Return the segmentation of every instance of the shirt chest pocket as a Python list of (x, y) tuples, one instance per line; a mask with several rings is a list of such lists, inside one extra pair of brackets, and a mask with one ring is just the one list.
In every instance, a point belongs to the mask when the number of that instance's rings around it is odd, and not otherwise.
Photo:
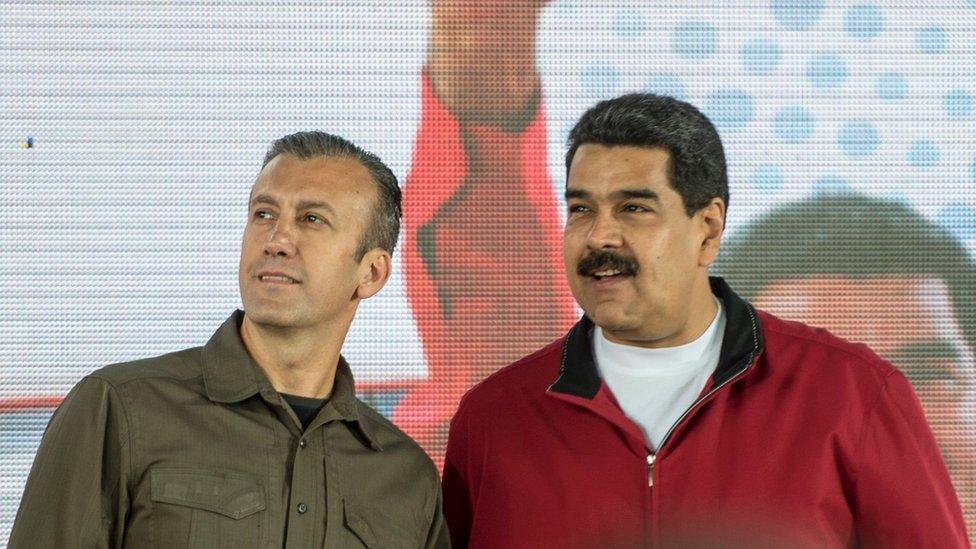
[(398, 524), (399, 521), (388, 515), (379, 514), (375, 509), (350, 502), (346, 499), (343, 503), (343, 523), (345, 534), (342, 546), (351, 548), (358, 547), (391, 549), (406, 548), (415, 549), (424, 545), (423, 535), (411, 524)]
[(264, 487), (253, 479), (245, 475), (212, 470), (175, 467), (159, 467), (151, 470), (152, 525), (154, 545), (160, 547), (218, 548), (225, 547), (241, 548), (260, 547), (264, 538), (266, 498)]

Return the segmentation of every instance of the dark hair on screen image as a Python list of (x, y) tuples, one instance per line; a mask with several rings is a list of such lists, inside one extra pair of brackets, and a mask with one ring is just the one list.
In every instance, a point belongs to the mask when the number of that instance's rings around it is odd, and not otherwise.
[(368, 152), (342, 137), (320, 131), (304, 131), (285, 136), (272, 142), (262, 164), (262, 168), (278, 155), (288, 154), (304, 160), (319, 156), (341, 158), (349, 158), (359, 161), (369, 172), (378, 189), (378, 200), (374, 206), (372, 218), (369, 223), (356, 253), (357, 259), (361, 259), (366, 252), (378, 246), (392, 254), (397, 243), (402, 215), (401, 193), (396, 176), (375, 154)]
[(750, 300), (774, 282), (811, 277), (841, 276), (853, 279), (894, 277), (920, 279), (931, 278), (942, 280), (948, 288), (953, 308), (968, 346), (976, 352), (976, 265), (962, 244), (944, 228), (924, 218), (913, 209), (901, 203), (873, 198), (852, 192), (819, 195), (776, 208), (743, 228), (724, 244), (712, 272), (727, 279), (740, 295)]
[(670, 184), (682, 198), (686, 213), (690, 216), (707, 205), (714, 198), (721, 198), (727, 210), (729, 203), (727, 168), (723, 145), (715, 127), (705, 115), (691, 104), (670, 97), (644, 93), (635, 93), (600, 102), (585, 112), (570, 132), (565, 160), (567, 175), (578, 147), (587, 144), (596, 144), (608, 146), (630, 146), (665, 149), (670, 155), (669, 174)]

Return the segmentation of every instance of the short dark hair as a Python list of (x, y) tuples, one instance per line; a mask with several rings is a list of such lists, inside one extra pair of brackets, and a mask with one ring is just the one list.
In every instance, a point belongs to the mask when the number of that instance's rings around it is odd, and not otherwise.
[(842, 276), (855, 279), (899, 276), (907, 278), (939, 278), (948, 287), (952, 304), (967, 344), (976, 352), (976, 266), (961, 243), (942, 227), (924, 218), (913, 209), (901, 203), (868, 197), (851, 191), (816, 195), (810, 198), (776, 208), (744, 228), (725, 244), (713, 268), (714, 273), (725, 277), (741, 296), (752, 299), (768, 286), (778, 281), (811, 277)]
[(688, 217), (704, 207), (715, 197), (721, 198), (727, 210), (729, 201), (728, 181), (725, 154), (719, 135), (710, 120), (693, 105), (670, 97), (646, 93), (635, 93), (600, 102), (585, 112), (570, 132), (565, 162), (567, 175), (578, 147), (585, 144), (598, 144), (608, 146), (631, 146), (665, 149), (669, 154), (669, 181), (681, 197)]
[(356, 256), (357, 260), (362, 258), (368, 250), (379, 247), (392, 254), (397, 243), (402, 213), (401, 194), (397, 178), (378, 156), (363, 149), (341, 137), (321, 131), (304, 131), (291, 134), (273, 141), (264, 158), (262, 168), (278, 155), (289, 154), (305, 160), (318, 156), (344, 158), (349, 158), (359, 161), (369, 172), (378, 189), (378, 199), (374, 207), (372, 217), (362, 237)]

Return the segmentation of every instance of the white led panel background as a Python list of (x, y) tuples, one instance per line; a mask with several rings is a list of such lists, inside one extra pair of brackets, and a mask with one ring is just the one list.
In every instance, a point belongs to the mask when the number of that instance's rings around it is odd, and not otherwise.
[[(457, 395), (502, 360), (537, 348), (563, 326), (537, 326), (547, 310), (572, 310), (572, 302), (545, 289), (563, 268), (556, 260), (545, 273), (518, 256), (539, 248), (530, 229), (562, 218), (564, 138), (577, 117), (595, 101), (635, 90), (675, 95), (700, 107), (716, 123), (727, 149), (731, 195), (725, 246), (717, 271), (770, 311), (827, 327), (843, 336), (864, 340), (910, 374), (949, 464), (972, 531), (976, 525), (976, 304), (976, 217), (976, 2), (768, 0), (751, 2), (551, 1), (540, 13), (532, 61), (542, 77), (540, 109), (519, 149), (485, 133), (480, 148), (469, 147), (423, 97), (423, 70), (432, 43), (431, 10), (426, 2), (0, 2), (0, 540), (6, 540), (36, 447), (54, 405), (83, 375), (103, 365), (202, 344), (239, 303), (236, 270), (248, 192), (270, 140), (298, 130), (321, 129), (343, 135), (386, 160), (410, 195), (393, 279), (361, 309), (344, 348), (364, 398), (404, 426), (438, 457)], [(435, 228), (428, 243), (423, 207), (438, 211), (456, 195), (442, 191), (458, 174), (448, 150), (462, 151), (467, 166), (488, 166), (488, 175), (466, 179), (471, 186), (541, 178), (547, 186), (521, 220), (503, 214), (526, 205), (510, 195), (489, 192), (472, 223), (513, 251), (470, 300), (449, 304), (451, 278), (431, 270), (431, 257), (473, 257), (470, 273), (481, 273), (490, 254)], [(504, 160), (516, 150), (537, 164), (534, 172), (504, 172)], [(513, 301), (532, 305), (499, 317), (491, 307)], [(425, 122), (437, 154), (417, 146)], [(443, 177), (417, 179), (423, 167)], [(526, 15), (536, 2), (513, 2)], [(803, 264), (790, 251), (802, 250), (811, 260)], [(419, 290), (432, 280), (434, 293)]]

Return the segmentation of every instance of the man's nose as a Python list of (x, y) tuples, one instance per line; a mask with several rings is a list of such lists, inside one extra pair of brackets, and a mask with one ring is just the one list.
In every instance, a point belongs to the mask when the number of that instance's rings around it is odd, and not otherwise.
[(292, 233), (293, 229), (287, 222), (283, 222), (279, 220), (269, 235), (267, 241), (264, 246), (264, 254), (268, 256), (291, 257), (295, 255), (296, 251), (296, 247)]
[(587, 244), (588, 248), (593, 249), (615, 248), (623, 246), (623, 237), (621, 227), (615, 218), (610, 214), (603, 214), (595, 217), (588, 233), (587, 238)]

